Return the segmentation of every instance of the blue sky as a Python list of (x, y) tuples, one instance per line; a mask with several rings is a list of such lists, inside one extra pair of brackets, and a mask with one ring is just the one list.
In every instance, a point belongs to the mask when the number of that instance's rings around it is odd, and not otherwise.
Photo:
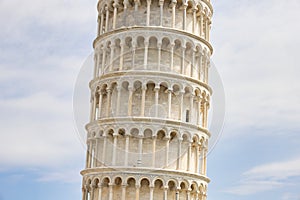
[[(222, 78), (226, 96), (226, 117), (221, 139), (208, 156), (208, 174), (211, 179), (208, 196), (208, 200), (263, 200), (267, 199), (280, 200), (300, 200), (300, 105), (300, 92), (298, 59), (300, 41), (299, 37), (300, 29), (300, 1), (262, 0), (256, 1), (236, 0), (218, 1), (214, 0), (213, 4), (215, 9), (211, 39), (214, 49), (213, 60)], [(84, 167), (85, 154), (83, 145), (77, 134), (73, 119), (72, 101), (74, 84), (81, 67), (86, 58), (92, 51), (92, 42), (96, 34), (96, 0), (30, 0), (26, 1), (16, 0), (1, 0), (0, 5), (0, 87), (1, 91), (0, 100), (0, 200), (28, 199), (33, 200), (68, 200), (81, 198), (81, 177), (78, 172)]]

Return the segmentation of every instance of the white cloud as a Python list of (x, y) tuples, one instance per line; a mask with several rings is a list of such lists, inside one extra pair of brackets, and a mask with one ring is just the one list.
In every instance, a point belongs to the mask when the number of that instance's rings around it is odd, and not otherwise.
[[(0, 22), (1, 26), (0, 41), (0, 86), (1, 90), (0, 103), (0, 119), (1, 123), (0, 132), (0, 162), (3, 170), (13, 167), (49, 167), (66, 165), (84, 157), (84, 149), (78, 140), (73, 121), (72, 102), (72, 93), (77, 74), (85, 58), (89, 53), (91, 46), (88, 39), (83, 39), (94, 33), (96, 28), (96, 1), (70, 0), (62, 1), (58, 0), (48, 1), (31, 0), (27, 1), (15, 0), (5, 0), (0, 2)], [(82, 40), (87, 41), (86, 45), (82, 47)]]
[(272, 190), (276, 189), (280, 187), (287, 187), (291, 185), (296, 184), (291, 178), (300, 178), (300, 157), (295, 159), (287, 160), (288, 161), (270, 163), (254, 167), (242, 174), (242, 178), (239, 183), (235, 186), (226, 189), (226, 192), (229, 193), (239, 195), (247, 195), (259, 193), (265, 191)]
[(80, 178), (81, 175), (79, 173), (80, 169), (75, 169), (77, 170), (72, 169), (72, 170), (63, 171), (59, 171), (51, 172), (40, 174), (40, 177), (36, 179), (36, 181), (41, 182), (55, 182), (72, 183), (80, 183), (81, 179)]
[[(300, 41), (298, 37), (300, 30), (300, 25), (298, 22), (299, 16), (300, 2), (295, 0), (284, 2), (279, 0), (265, 1), (243, 1), (215, 2), (215, 15), (213, 23), (212, 38), (215, 49), (215, 53), (213, 59), (223, 78), (226, 93), (227, 113), (227, 123), (230, 129), (237, 130), (241, 128), (251, 127), (275, 129), (282, 128), (299, 129), (300, 107), (298, 102), (300, 101), (300, 87), (298, 75), (300, 72), (298, 65), (298, 54)], [(271, 131), (265, 131), (265, 133), (271, 133)], [(232, 133), (238, 131), (229, 131)]]

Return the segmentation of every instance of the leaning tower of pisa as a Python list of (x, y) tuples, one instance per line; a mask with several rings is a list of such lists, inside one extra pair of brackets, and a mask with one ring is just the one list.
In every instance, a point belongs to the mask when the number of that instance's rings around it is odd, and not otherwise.
[(83, 177), (82, 200), (205, 200), (207, 196), (207, 187), (209, 180), (206, 174), (206, 158), (210, 133), (207, 128), (208, 110), (210, 106), (210, 98), (212, 91), (208, 84), (208, 72), (212, 50), (209, 40), (212, 11), (211, 0), (100, 0), (97, 6), (98, 12), (98, 35), (94, 42), (94, 74), (89, 84), (91, 92), (91, 99), (90, 122), (86, 125), (87, 135), (87, 144), (86, 167), (81, 173)]

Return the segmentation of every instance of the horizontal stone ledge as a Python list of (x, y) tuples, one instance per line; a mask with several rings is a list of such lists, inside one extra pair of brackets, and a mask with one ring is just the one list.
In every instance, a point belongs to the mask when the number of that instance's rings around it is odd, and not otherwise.
[(213, 92), (211, 87), (207, 84), (193, 78), (186, 76), (180, 75), (178, 74), (159, 71), (143, 70), (128, 70), (130, 71), (123, 70), (125, 71), (120, 71), (112, 72), (105, 74), (92, 80), (91, 80), (89, 84), (90, 88), (95, 84), (101, 80), (112, 78), (116, 78), (121, 77), (122, 80), (127, 80), (123, 78), (129, 76), (132, 79), (134, 76), (139, 77), (143, 77), (147, 76), (147, 77), (151, 76), (162, 77), (168, 77), (173, 78), (182, 79), (182, 81), (189, 81), (193, 83), (201, 85), (203, 87), (209, 91), (212, 96), (212, 94)]
[(124, 32), (125, 33), (137, 31), (139, 32), (142, 30), (144, 30), (148, 32), (151, 31), (160, 33), (169, 33), (180, 34), (180, 37), (189, 37), (197, 40), (201, 42), (206, 45), (209, 49), (211, 53), (212, 56), (213, 52), (213, 48), (211, 44), (205, 39), (201, 37), (191, 33), (178, 29), (168, 27), (152, 26), (132, 26), (130, 27), (123, 27), (109, 31), (99, 36), (95, 39), (93, 43), (93, 47), (95, 48), (97, 42), (102, 39), (111, 35), (112, 36), (115, 34)]
[(108, 166), (106, 167), (89, 168), (81, 171), (80, 174), (84, 176), (87, 175), (98, 175), (102, 173), (107, 175), (110, 174), (119, 174), (117, 175), (124, 174), (133, 175), (152, 176), (156, 176), (161, 177), (166, 176), (170, 176), (174, 178), (189, 178), (196, 179), (204, 181), (208, 183), (210, 182), (210, 179), (206, 176), (199, 174), (187, 171), (164, 169), (140, 167), (126, 167), (112, 166)]
[(187, 127), (185, 128), (191, 129), (195, 129), (204, 133), (209, 137), (211, 136), (211, 134), (208, 130), (208, 129), (203, 128), (196, 125), (191, 124), (175, 120), (165, 119), (156, 118), (146, 117), (135, 117), (129, 116), (131, 117), (118, 117), (104, 118), (97, 120), (94, 121), (87, 124), (86, 127), (87, 130), (91, 128), (92, 127), (97, 126), (100, 124), (115, 124), (115, 123), (120, 125), (122, 123), (126, 124), (134, 122), (134, 123), (138, 122), (141, 124), (146, 123), (144, 124), (160, 125), (162, 124), (167, 125), (176, 126), (180, 128)]

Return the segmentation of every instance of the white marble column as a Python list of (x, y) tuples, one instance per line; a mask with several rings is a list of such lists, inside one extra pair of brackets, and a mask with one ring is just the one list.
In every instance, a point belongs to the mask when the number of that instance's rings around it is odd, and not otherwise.
[(192, 94), (190, 94), (190, 107), (189, 105), (190, 109), (190, 114), (189, 112), (190, 117), (189, 115), (190, 122), (193, 122), (193, 117), (192, 119), (194, 111), (194, 110), (193, 106), (194, 108), (194, 95)]
[(122, 186), (122, 193), (121, 200), (126, 200), (126, 189), (127, 185), (125, 184), (123, 185)]
[(193, 34), (196, 34), (196, 26), (197, 22), (196, 24), (197, 20), (197, 15), (196, 11), (197, 13), (197, 8), (195, 7), (194, 6), (192, 10), (193, 14), (193, 25), (192, 30)]
[(112, 165), (115, 166), (116, 164), (117, 149), (118, 135), (118, 133), (114, 133), (113, 136), (113, 150), (112, 161)]
[(168, 91), (168, 119), (172, 118), (171, 117), (172, 102), (172, 88), (169, 88)]
[(195, 61), (195, 57), (196, 49), (193, 48), (192, 51), (192, 62), (190, 72), (190, 76), (193, 77), (194, 77), (194, 72), (196, 64)]
[(97, 118), (100, 119), (101, 117), (101, 112), (103, 100), (103, 94), (101, 90), (100, 89), (98, 90), (99, 96), (98, 111), (97, 115), (98, 114)]
[(89, 147), (88, 152), (89, 150), (89, 154), (87, 155), (89, 155), (88, 164), (88, 168), (91, 168), (92, 164), (91, 166), (92, 162), (92, 158), (93, 160), (92, 154), (93, 146), (93, 142), (90, 138), (89, 142), (89, 146), (87, 147)]
[(169, 164), (169, 145), (170, 137), (166, 137), (165, 140), (166, 141), (165, 148), (165, 168), (167, 168)]
[(113, 71), (114, 57), (115, 44), (114, 46), (113, 42), (110, 46), (110, 57), (109, 70), (110, 72)]
[(123, 6), (124, 4), (123, 10), (124, 8), (123, 13), (123, 23), (122, 27), (126, 27), (127, 21), (127, 10), (128, 0), (123, 0)]
[(135, 194), (136, 198), (134, 199), (139, 200), (140, 186), (141, 185), (136, 185), (136, 196)]
[(181, 158), (182, 144), (182, 140), (184, 139), (180, 138), (178, 140), (178, 147), (177, 160), (177, 164), (176, 169), (179, 170), (181, 169)]
[(197, 145), (195, 148), (195, 155), (196, 153), (194, 164), (195, 162), (195, 169), (194, 173), (198, 173), (199, 161), (199, 148), (200, 148), (199, 144), (195, 144)]
[(114, 4), (113, 2), (113, 9), (114, 7), (113, 16), (113, 29), (117, 28), (116, 27), (117, 12), (117, 10), (119, 6), (119, 4), (115, 2)]
[(171, 72), (173, 72), (174, 66), (174, 51), (175, 43), (172, 42), (170, 45), (170, 68)]
[(201, 77), (201, 76), (203, 73), (203, 67), (202, 62), (203, 56), (201, 52), (199, 52), (199, 71), (198, 78), (200, 81), (204, 81), (203, 80)]
[(138, 19), (137, 21), (138, 17), (137, 12), (138, 12), (139, 0), (134, 0), (134, 24), (136, 27), (137, 23)]
[(107, 135), (106, 133), (103, 137), (103, 141), (102, 156), (101, 160), (102, 158), (102, 166), (105, 166), (106, 158), (106, 154), (107, 140)]
[(191, 200), (191, 189), (188, 189), (187, 192), (187, 199), (185, 200)]
[(199, 33), (200, 37), (203, 37), (204, 28), (203, 23), (204, 25), (203, 18), (203, 13), (200, 9), (199, 13), (200, 11), (200, 18), (199, 16), (200, 20)]
[(89, 157), (90, 154), (89, 150), (90, 148), (90, 142), (91, 141), (87, 140), (87, 144), (86, 157), (86, 168), (89, 168), (89, 163), (90, 161), (89, 162), (90, 156)]
[(113, 200), (113, 185), (115, 184), (109, 183), (109, 200)]
[(145, 102), (146, 94), (147, 86), (143, 84), (142, 87), (142, 92), (141, 107), (141, 111), (140, 116), (143, 117), (145, 116)]
[(102, 73), (104, 73), (106, 69), (105, 70), (106, 66), (106, 48), (104, 45), (102, 48)]
[(103, 34), (103, 27), (104, 23), (103, 25), (104, 21), (104, 17), (103, 10), (101, 10), (100, 23), (100, 32), (99, 30), (100, 35)]
[(121, 101), (122, 87), (123, 86), (119, 85), (117, 87), (117, 100), (116, 111), (116, 115), (117, 117), (120, 116), (120, 107)]
[(208, 56), (206, 56), (205, 61), (205, 76), (204, 74), (205, 79), (204, 82), (207, 83), (208, 83), (208, 74), (209, 60)]
[(120, 53), (119, 57), (120, 55), (119, 66), (119, 71), (122, 71), (123, 70), (124, 58), (124, 42), (125, 41), (121, 40), (120, 45)]
[(143, 150), (143, 135), (139, 135), (139, 139), (138, 150), (138, 156), (137, 165), (140, 166), (142, 165), (142, 160), (143, 152), (142, 154)]
[(167, 200), (168, 200), (168, 186), (165, 186), (164, 189), (164, 198), (162, 199)]
[(106, 15), (105, 28), (105, 32), (109, 31), (108, 30), (108, 26), (109, 16), (109, 11), (108, 6), (105, 7)]
[(125, 137), (125, 155), (124, 162), (124, 166), (128, 166), (128, 158), (129, 148), (129, 144), (130, 134), (127, 134), (126, 132)]
[(95, 186), (93, 183), (91, 186), (90, 199), (93, 200), (94, 200), (94, 196)]
[(191, 142), (189, 142), (188, 147), (187, 163), (187, 171), (191, 171), (191, 160), (192, 150), (192, 146)]
[(149, 200), (153, 200), (154, 188), (154, 186), (150, 186), (150, 191)]
[(172, 28), (175, 28), (176, 24), (175, 25), (176, 21), (175, 23), (176, 19), (176, 8), (177, 0), (172, 0)]
[(111, 92), (112, 92), (110, 88), (109, 88), (105, 91), (107, 91), (107, 102), (106, 113), (106, 117), (110, 117), (111, 102)]
[(153, 136), (152, 139), (152, 167), (155, 168), (156, 162), (155, 164), (156, 156), (156, 136)]
[(181, 74), (184, 75), (185, 75), (185, 53), (186, 47), (184, 46), (180, 47), (182, 48), (182, 52), (180, 53), (182, 53), (181, 60)]
[(132, 69), (136, 68), (135, 67), (135, 60), (136, 46), (135, 42), (132, 42)]
[(94, 95), (92, 94), (90, 98), (90, 121), (93, 121), (93, 115), (94, 111), (92, 110), (94, 110), (93, 106), (94, 108), (94, 103), (95, 99), (94, 101)]
[(207, 173), (207, 149), (205, 146), (204, 148), (203, 152), (204, 150), (204, 156), (203, 154), (204, 158), (203, 157), (204, 161), (203, 163), (205, 164), (203, 164), (204, 166), (204, 173), (202, 174), (206, 175)]
[(128, 116), (131, 116), (132, 114), (132, 104), (133, 92), (133, 88), (129, 86), (128, 88), (129, 92), (128, 103)]
[(179, 200), (180, 198), (179, 194), (180, 194), (181, 187), (177, 187), (176, 190), (175, 196), (175, 200)]
[(98, 192), (99, 190), (98, 195), (98, 200), (102, 200), (102, 187), (103, 187), (101, 183), (98, 183), (98, 188), (99, 188)]
[(158, 51), (157, 66), (158, 71), (160, 71), (161, 56), (161, 49), (162, 43), (161, 42), (157, 44)]
[(146, 22), (146, 26), (149, 26), (150, 24), (150, 12), (151, 0), (147, 0), (147, 13)]
[(199, 97), (197, 97), (197, 125), (200, 126), (201, 124), (201, 98)]
[(145, 44), (144, 51), (144, 69), (147, 69), (148, 59), (148, 53), (149, 43), (148, 38), (145, 38), (144, 46)]
[(96, 135), (95, 143), (94, 156), (94, 166), (92, 167), (98, 167), (99, 165), (99, 147), (100, 137), (98, 132)]
[(98, 63), (98, 54), (95, 50), (94, 57), (94, 71), (93, 78), (96, 78), (97, 77), (97, 73), (98, 69), (97, 71), (98, 67), (97, 65)]
[(154, 89), (155, 95), (155, 117), (158, 117), (158, 108), (159, 96), (159, 92), (160, 88), (159, 85), (156, 85)]
[(163, 24), (163, 8), (164, 0), (159, 0), (160, 12), (160, 24), (158, 25), (162, 26)]
[(184, 91), (180, 91), (179, 94), (180, 103), (179, 110), (179, 120), (182, 121), (186, 121), (184, 120), (183, 119), (183, 114), (184, 110), (183, 112), (184, 100)]
[(183, 25), (182, 29), (185, 30), (186, 30), (187, 15), (187, 10), (188, 4), (187, 3), (183, 3)]

